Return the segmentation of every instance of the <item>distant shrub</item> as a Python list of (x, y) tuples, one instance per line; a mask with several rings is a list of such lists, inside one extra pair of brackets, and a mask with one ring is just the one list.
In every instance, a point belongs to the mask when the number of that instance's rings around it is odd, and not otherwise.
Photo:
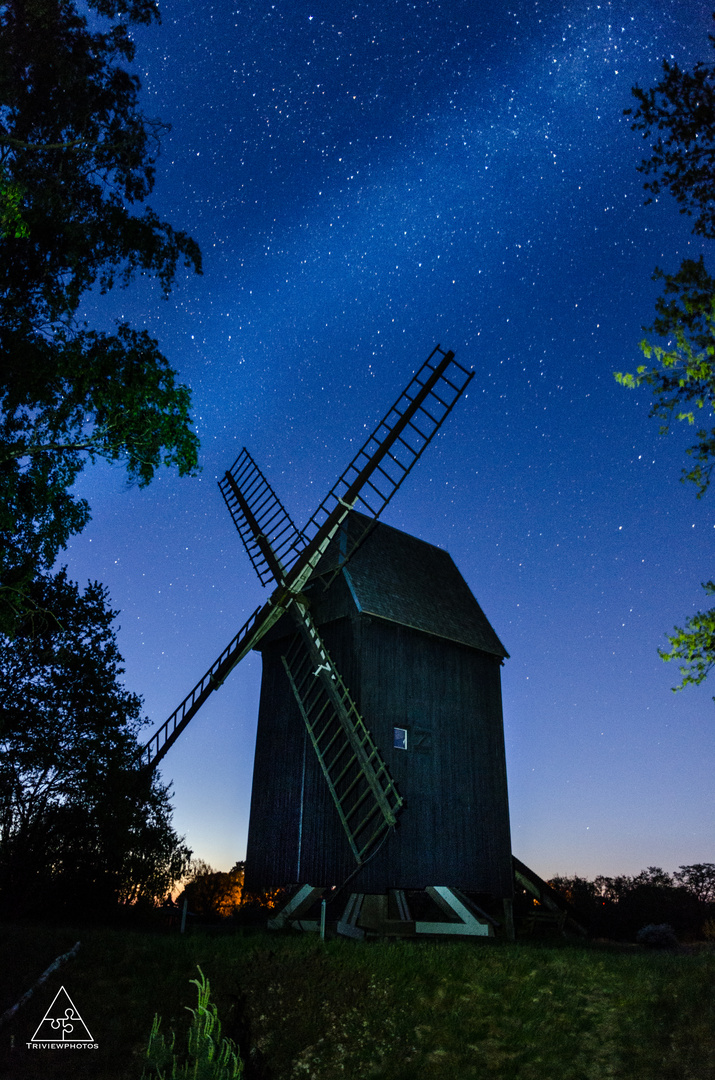
[(715, 918), (710, 918), (705, 921), (702, 927), (702, 935), (706, 940), (715, 942)]
[(669, 924), (665, 923), (663, 924), (649, 924), (638, 931), (636, 935), (636, 940), (639, 944), (643, 944), (655, 948), (664, 948), (677, 946), (678, 941), (672, 926)]

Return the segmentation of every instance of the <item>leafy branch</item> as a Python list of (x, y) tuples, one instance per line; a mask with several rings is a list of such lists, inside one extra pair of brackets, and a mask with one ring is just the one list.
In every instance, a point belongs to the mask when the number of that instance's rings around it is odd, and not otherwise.
[[(677, 322), (674, 328), (675, 347), (655, 346), (644, 339), (640, 344), (641, 350), (647, 360), (655, 359), (655, 366), (639, 365), (634, 373), (614, 372), (617, 382), (631, 390), (646, 384), (653, 389), (654, 398), (649, 415), (662, 420), (661, 433), (667, 432), (673, 419), (695, 425), (696, 410), (715, 411), (715, 295), (707, 298), (707, 311), (704, 305), (698, 308), (688, 299), (684, 300), (686, 313), (697, 317), (701, 326), (706, 328), (710, 342), (704, 349), (698, 350), (687, 336), (683, 324)], [(697, 442), (685, 451), (698, 462), (691, 470), (684, 469), (681, 479), (695, 483), (698, 489), (697, 497), (701, 498), (710, 484), (715, 463), (715, 428), (700, 427), (696, 432)], [(702, 329), (697, 340), (703, 341)]]
[[(655, 87), (645, 90), (637, 86), (631, 90), (639, 106), (624, 113), (632, 117), (632, 129), (651, 141), (650, 156), (636, 167), (648, 179), (644, 185), (647, 205), (665, 189), (678, 201), (681, 213), (694, 218), (693, 234), (715, 240), (715, 68), (698, 61), (692, 71), (684, 71), (675, 63), (663, 61), (663, 77)], [(702, 255), (697, 260), (685, 259), (675, 275), (656, 269), (653, 279), (665, 281), (664, 293), (656, 300), (656, 320), (650, 329), (668, 342), (663, 346), (644, 341), (639, 345), (647, 361), (655, 361), (654, 366), (639, 365), (634, 373), (614, 373), (618, 383), (632, 389), (647, 384), (654, 393), (649, 416), (661, 419), (661, 432), (667, 431), (673, 419), (695, 426), (698, 415), (715, 413), (715, 280), (706, 269)], [(671, 649), (658, 651), (664, 661), (680, 660), (681, 683), (675, 689), (702, 682), (715, 664), (715, 609), (695, 614), (668, 636)], [(715, 466), (715, 427), (700, 425), (695, 432), (697, 441), (685, 451), (695, 462), (693, 469), (683, 469), (681, 479), (694, 483), (700, 499), (711, 483)], [(703, 585), (707, 595), (715, 595), (715, 584), (711, 580)], [(710, 45), (715, 45), (715, 36), (709, 34)]]
[[(201, 274), (201, 254), (195, 241), (182, 230), (173, 228), (144, 203), (153, 190), (161, 136), (168, 126), (145, 116), (140, 108), (140, 79), (127, 68), (136, 55), (131, 23), (148, 24), (160, 18), (155, 0), (86, 0), (92, 19), (71, 0), (14, 0), (0, 5), (0, 31), (4, 61), (0, 68), (0, 524), (0, 634), (16, 634), (24, 614), (23, 600), (33, 579), (53, 565), (60, 550), (89, 520), (89, 505), (72, 494), (72, 487), (86, 463), (100, 458), (125, 464), (130, 482), (147, 485), (161, 466), (177, 467), (181, 476), (196, 474), (199, 443), (191, 421), (189, 388), (180, 384), (154, 339), (122, 322), (112, 334), (80, 327), (76, 316), (83, 296), (93, 288), (103, 293), (145, 276), (156, 280), (166, 297), (181, 266)], [(103, 32), (101, 17), (113, 21)]]
[[(680, 672), (683, 677), (679, 686), (672, 688), (677, 691), (689, 684), (698, 685), (703, 682), (715, 664), (715, 607), (705, 612), (699, 612), (687, 620), (684, 628), (674, 627), (675, 633), (667, 636), (672, 646), (669, 651), (659, 650), (659, 654), (664, 661), (677, 660), (681, 661)], [(709, 581), (702, 586), (707, 595), (715, 595), (715, 582)]]
[[(712, 185), (712, 174), (715, 157), (715, 69), (701, 62), (697, 63), (692, 72), (683, 71), (678, 64), (663, 60), (664, 78), (653, 88), (645, 90), (637, 86), (631, 91), (639, 103), (638, 110), (625, 110), (625, 115), (633, 116), (632, 130), (641, 132), (644, 139), (649, 139), (654, 131), (658, 133), (650, 148), (652, 155), (638, 166), (639, 172), (655, 177), (644, 184), (644, 189), (651, 193), (646, 205), (664, 189), (669, 190), (681, 207), (680, 212), (688, 216), (696, 216), (693, 233), (711, 238), (715, 237), (715, 198)], [(709, 35), (710, 43), (715, 43), (714, 35)]]

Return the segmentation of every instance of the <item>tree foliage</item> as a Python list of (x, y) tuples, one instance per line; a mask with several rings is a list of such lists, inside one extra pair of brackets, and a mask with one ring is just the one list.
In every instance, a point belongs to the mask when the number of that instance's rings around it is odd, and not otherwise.
[[(715, 282), (702, 257), (684, 260), (676, 273), (666, 273), (656, 267), (654, 279), (664, 281), (664, 291), (656, 302), (656, 319), (648, 331), (657, 334), (666, 344), (641, 341), (641, 350), (649, 364), (639, 365), (635, 373), (615, 373), (620, 384), (633, 388), (647, 384), (654, 394), (650, 415), (661, 420), (661, 432), (667, 431), (673, 419), (695, 426), (695, 441), (686, 451), (694, 460), (693, 468), (684, 468), (681, 479), (696, 484), (698, 499), (709, 489), (715, 464)], [(639, 107), (625, 112), (632, 117), (632, 128), (650, 143), (650, 156), (637, 167), (646, 179), (647, 204), (664, 191), (669, 191), (680, 205), (680, 212), (694, 219), (692, 233), (707, 239), (715, 239), (715, 67), (698, 61), (691, 72), (682, 70), (677, 63), (663, 61), (663, 79), (653, 89), (632, 88)], [(658, 650), (664, 661), (679, 660), (682, 680), (676, 689), (703, 681), (715, 662), (715, 607), (691, 617), (669, 637), (670, 650)], [(715, 592), (712, 581), (702, 584), (708, 596)], [(715, 45), (715, 36), (709, 35), (710, 44)]]
[(187, 901), (189, 909), (194, 915), (224, 917), (230, 916), (242, 904), (244, 875), (244, 862), (237, 862), (228, 873), (216, 871), (203, 860), (197, 859), (191, 861), (184, 889), (178, 898), (179, 902)]
[[(643, 139), (650, 142), (650, 157), (640, 162), (639, 171), (650, 178), (643, 186), (650, 194), (645, 203), (649, 203), (664, 190), (668, 190), (680, 205), (680, 212), (688, 216), (695, 216), (694, 233), (711, 239), (715, 237), (715, 195), (712, 184), (715, 167), (715, 67), (698, 61), (692, 72), (682, 70), (677, 63), (664, 60), (662, 65), (664, 76), (655, 87), (645, 90), (637, 86), (631, 91), (638, 102), (637, 110), (626, 110), (626, 115), (632, 116), (632, 129), (642, 133)], [(711, 44), (715, 45), (715, 36), (708, 34)]]
[(594, 935), (633, 940), (638, 931), (649, 924), (661, 925), (666, 923), (674, 927), (678, 935), (689, 939), (703, 938), (708, 921), (715, 915), (715, 863), (700, 863), (680, 866), (679, 870), (671, 875), (659, 867), (650, 867), (633, 876), (621, 875), (615, 877), (599, 876), (592, 880), (580, 877), (556, 877), (548, 883), (563, 895), (585, 919)]
[(715, 904), (715, 863), (699, 863), (690, 865), (683, 865), (672, 875), (675, 881), (694, 895), (700, 901), (704, 903)]
[(122, 686), (123, 668), (112, 625), (116, 613), (107, 606), (106, 589), (94, 582), (81, 592), (63, 571), (53, 577), (45, 576), (32, 583), (33, 605), (14, 638), (0, 641), (0, 908), (12, 911), (102, 908), (118, 903), (161, 899), (186, 870), (190, 853), (172, 830), (167, 789), (139, 768), (137, 736), (143, 724), (140, 699)]
[[(645, 384), (652, 389), (654, 397), (649, 416), (661, 419), (661, 432), (665, 434), (674, 418), (694, 426), (705, 415), (711, 423), (715, 408), (715, 283), (706, 270), (702, 256), (697, 261), (685, 259), (678, 274), (668, 276), (657, 270), (655, 276), (666, 280), (664, 295), (656, 303), (657, 317), (651, 330), (671, 341), (665, 346), (654, 345), (646, 340), (641, 342), (641, 350), (647, 360), (655, 359), (656, 363), (651, 367), (639, 365), (635, 373), (616, 373), (617, 382), (632, 389)], [(697, 484), (697, 498), (702, 497), (710, 483), (715, 462), (715, 427), (697, 426), (696, 441), (686, 452), (696, 461), (693, 469), (683, 469), (682, 479)]]
[(36, 574), (49, 568), (66, 541), (88, 521), (89, 507), (69, 490), (85, 463), (99, 458), (123, 462), (131, 481), (147, 485), (160, 465), (176, 466), (181, 476), (196, 471), (198, 442), (190, 422), (190, 397), (147, 332), (120, 321), (112, 332), (89, 327), (78, 319), (79, 304), (91, 289), (105, 294), (116, 285), (126, 286), (140, 275), (155, 279), (167, 295), (180, 265), (201, 272), (200, 252), (193, 239), (160, 219), (145, 203), (153, 188), (160, 137), (166, 126), (145, 116), (139, 106), (139, 79), (126, 68), (134, 58), (131, 22), (147, 23), (159, 16), (153, 0), (89, 0), (96, 13), (111, 20), (105, 29), (93, 28), (102, 21), (93, 14), (92, 29), (70, 0), (8, 0), (0, 6), (0, 573), (0, 629), (11, 632), (22, 616), (28, 584)]
[[(671, 646), (670, 650), (659, 650), (660, 657), (666, 661), (679, 660), (682, 679), (679, 689), (689, 684), (698, 685), (704, 681), (715, 663), (715, 607), (707, 611), (696, 613), (687, 620), (684, 628), (675, 627), (673, 634), (668, 636)], [(702, 584), (707, 595), (715, 595), (715, 582), (709, 581)]]

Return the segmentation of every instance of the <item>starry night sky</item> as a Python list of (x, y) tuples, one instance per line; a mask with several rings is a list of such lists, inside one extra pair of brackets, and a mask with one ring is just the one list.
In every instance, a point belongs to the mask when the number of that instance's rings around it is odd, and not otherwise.
[[(678, 670), (657, 658), (667, 631), (704, 605), (700, 583), (713, 575), (714, 493), (697, 502), (694, 487), (678, 482), (689, 432), (660, 436), (645, 393), (625, 391), (611, 373), (634, 368), (658, 289), (649, 276), (703, 250), (669, 195), (645, 208), (637, 164), (648, 149), (621, 114), (632, 102), (630, 87), (658, 82), (662, 57), (710, 60), (711, 3), (698, 0), (519, 0), (508, 5), (480, 0), (284, 0), (242, 3), (164, 0), (162, 25), (135, 33), (145, 112), (169, 121), (151, 203), (163, 217), (199, 240), (206, 264), (203, 277), (181, 277), (168, 302), (150, 282), (86, 303), (86, 314), (97, 323), (121, 316), (149, 329), (193, 393), (194, 416), (202, 443), (202, 476), (184, 481), (166, 472), (148, 490), (127, 489), (121, 468), (89, 469), (77, 487), (93, 508), (93, 520), (63, 557), (76, 581), (104, 581), (118, 609), (127, 686), (144, 696), (147, 715), (159, 725), (268, 594), (258, 584), (215, 484), (245, 443), (300, 526), (438, 341), (476, 372), (468, 391), (388, 509), (383, 520), (449, 550), (509, 652), (502, 676), (514, 853), (541, 874), (615, 874), (715, 859), (712, 782), (715, 765), (713, 683), (672, 694)], [(197, 855), (223, 870), (244, 856), (260, 674), (259, 657), (250, 656), (199, 714), (162, 764), (162, 776), (174, 783), (175, 824)]]

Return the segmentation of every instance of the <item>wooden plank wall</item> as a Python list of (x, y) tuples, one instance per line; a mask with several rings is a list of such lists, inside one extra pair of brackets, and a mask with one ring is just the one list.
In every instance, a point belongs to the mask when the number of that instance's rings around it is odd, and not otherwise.
[[(384, 846), (351, 883), (351, 889), (376, 893), (388, 888), (423, 888), (428, 885), (446, 885), (499, 897), (512, 895), (512, 877), (499, 663), (493, 656), (395, 624), (355, 613), (324, 624), (320, 630), (375, 739), (406, 802), (399, 825)], [(264, 676), (259, 717), (245, 882), (250, 889), (303, 882), (338, 886), (356, 868), (310, 742), (305, 746), (305, 727), (286, 681), (280, 657), (284, 644), (274, 636), (263, 647)], [(408, 729), (408, 751), (393, 749), (393, 727)]]

